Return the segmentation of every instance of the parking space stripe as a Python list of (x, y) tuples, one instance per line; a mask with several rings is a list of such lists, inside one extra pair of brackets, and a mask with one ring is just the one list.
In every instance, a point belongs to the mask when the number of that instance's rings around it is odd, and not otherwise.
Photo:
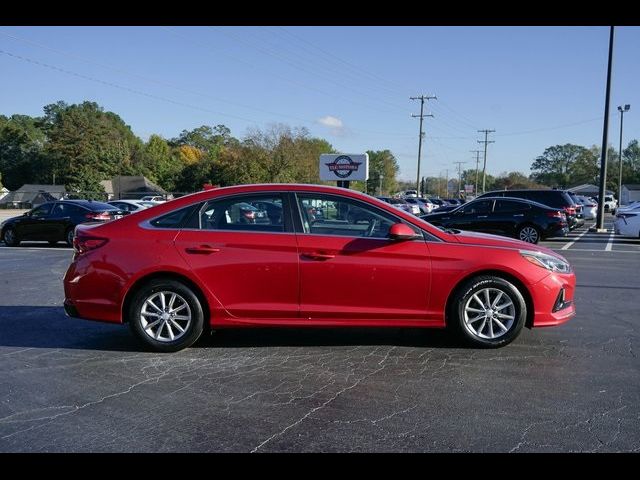
[(561, 250), (566, 250), (570, 248), (573, 245), (581, 238), (590, 231), (587, 229), (572, 241), (568, 243), (561, 248)]
[(612, 250), (613, 240), (615, 234), (612, 232), (609, 237), (608, 242), (605, 248), (605, 251), (610, 251)]

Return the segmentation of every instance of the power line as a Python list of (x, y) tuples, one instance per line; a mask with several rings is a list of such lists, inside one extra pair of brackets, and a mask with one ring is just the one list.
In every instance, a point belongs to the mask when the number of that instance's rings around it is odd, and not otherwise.
[(420, 166), (421, 160), (422, 140), (424, 135), (423, 126), (423, 118), (426, 116), (433, 117), (432, 114), (423, 114), (425, 100), (436, 99), (436, 96), (429, 96), (422, 95), (415, 97), (410, 97), (411, 100), (420, 100), (421, 102), (420, 111), (419, 115), (412, 114), (412, 117), (420, 117), (419, 130), (419, 143), (418, 152), (417, 171), (416, 190), (419, 197), (421, 196), (420, 179)]
[(477, 143), (484, 143), (484, 155), (483, 170), (482, 193), (485, 193), (486, 168), (487, 154), (487, 145), (490, 143), (495, 143), (495, 141), (488, 141), (487, 139), (489, 133), (495, 132), (495, 130), (490, 130), (487, 129), (483, 130), (478, 130), (479, 134), (484, 132), (485, 136), (485, 141), (478, 140)]

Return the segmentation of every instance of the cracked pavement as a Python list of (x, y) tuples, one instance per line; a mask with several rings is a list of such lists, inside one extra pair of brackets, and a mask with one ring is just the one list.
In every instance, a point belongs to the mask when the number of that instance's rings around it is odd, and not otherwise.
[(578, 315), (561, 327), (524, 331), (513, 344), (498, 350), (476, 350), (461, 347), (443, 331), (412, 329), (258, 329), (220, 331), (199, 341), (196, 346), (175, 354), (146, 353), (125, 327), (66, 318), (62, 306), (63, 294), (61, 280), (72, 253), (64, 248), (43, 250), (2, 248), (0, 257), (0, 451), (5, 452), (284, 452), (611, 452), (640, 450), (640, 362), (638, 354), (638, 307), (640, 257), (633, 255), (562, 251), (575, 267), (578, 281), (576, 300)]

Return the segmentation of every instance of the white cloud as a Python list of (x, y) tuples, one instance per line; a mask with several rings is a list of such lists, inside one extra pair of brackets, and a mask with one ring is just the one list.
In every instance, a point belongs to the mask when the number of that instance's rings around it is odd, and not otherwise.
[(338, 118), (333, 116), (328, 115), (318, 119), (318, 123), (328, 128), (331, 133), (335, 135), (345, 135), (346, 131), (342, 120)]

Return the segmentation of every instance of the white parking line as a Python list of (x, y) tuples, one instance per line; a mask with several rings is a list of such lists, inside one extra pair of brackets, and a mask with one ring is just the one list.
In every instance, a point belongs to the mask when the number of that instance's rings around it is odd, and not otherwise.
[(608, 242), (605, 248), (605, 251), (611, 251), (612, 249), (613, 239), (615, 234), (612, 232), (609, 237)]
[(590, 231), (587, 229), (573, 240), (562, 247), (561, 250), (566, 250), (570, 248), (573, 245), (582, 237)]

